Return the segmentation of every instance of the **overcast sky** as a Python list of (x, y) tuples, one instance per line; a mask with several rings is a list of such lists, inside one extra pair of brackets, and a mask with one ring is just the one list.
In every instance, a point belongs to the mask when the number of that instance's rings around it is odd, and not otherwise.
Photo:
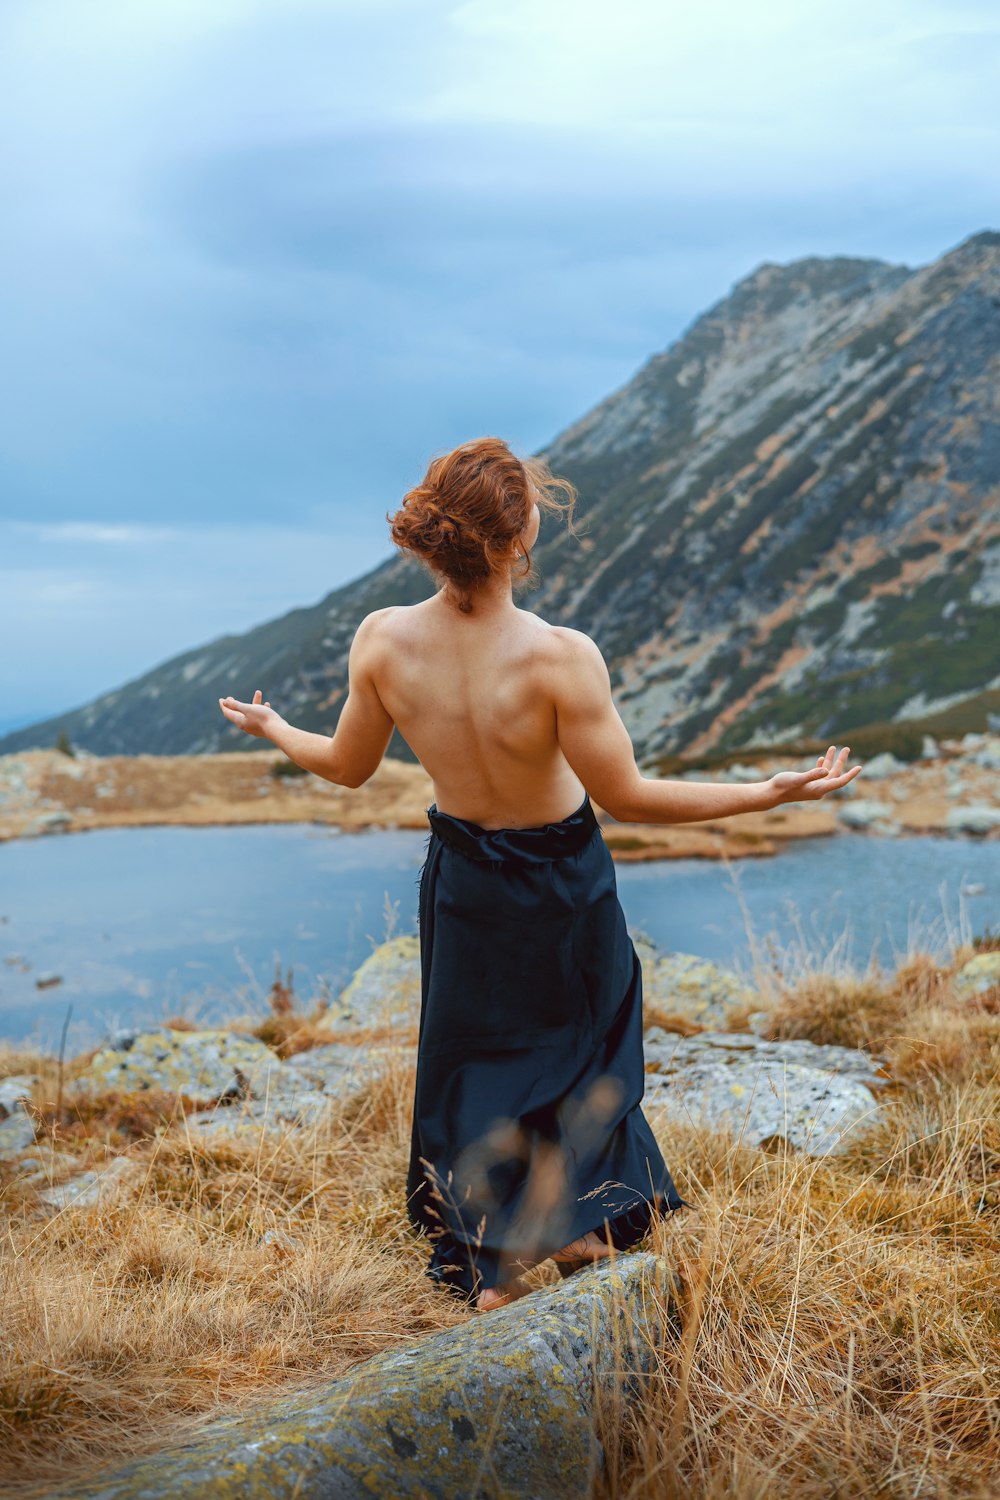
[(614, 0), (2, 0), (0, 7), (0, 350), (0, 728), (75, 707), (185, 649), (315, 600), (390, 555), (385, 516), (438, 450), (490, 432), (531, 453), (618, 386), (757, 264), (813, 254), (871, 255), (919, 266), (980, 229), (1000, 227), (1000, 117), (995, 105), (1000, 10), (988, 0)]

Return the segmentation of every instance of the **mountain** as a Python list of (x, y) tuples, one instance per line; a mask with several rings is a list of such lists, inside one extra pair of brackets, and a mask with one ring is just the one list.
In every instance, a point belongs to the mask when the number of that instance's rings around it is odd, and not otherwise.
[[(618, 705), (643, 761), (838, 736), (854, 744), (863, 726), (928, 725), (957, 714), (968, 729), (1000, 705), (1000, 234), (984, 231), (919, 269), (849, 256), (760, 264), (619, 390), (554, 439), (541, 455), (578, 486), (579, 538), (544, 515), (536, 555), (543, 581), (518, 604), (595, 636), (608, 662)], [(346, 688), (346, 653), (359, 620), (374, 607), (428, 598), (434, 584), (416, 561), (396, 554), (314, 605), (178, 656), (88, 704), (0, 738), (0, 753), (52, 743), (60, 732), (95, 753), (183, 753), (255, 745), (218, 715), (217, 695), (266, 685), (266, 696), (301, 727), (332, 733)], [(397, 732), (388, 753), (413, 758)]]

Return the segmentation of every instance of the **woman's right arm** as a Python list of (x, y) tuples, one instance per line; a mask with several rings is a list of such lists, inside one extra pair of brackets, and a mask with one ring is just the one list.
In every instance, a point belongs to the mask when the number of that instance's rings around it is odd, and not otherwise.
[(562, 753), (595, 802), (619, 822), (666, 824), (694, 822), (765, 810), (793, 801), (815, 801), (851, 780), (863, 769), (859, 764), (843, 774), (848, 748), (837, 754), (834, 746), (807, 772), (780, 772), (776, 778), (739, 784), (646, 778), (638, 769), (630, 737), (613, 701), (608, 670), (600, 649), (585, 633), (565, 627), (552, 627), (560, 643), (558, 664), (553, 676), (557, 737)]

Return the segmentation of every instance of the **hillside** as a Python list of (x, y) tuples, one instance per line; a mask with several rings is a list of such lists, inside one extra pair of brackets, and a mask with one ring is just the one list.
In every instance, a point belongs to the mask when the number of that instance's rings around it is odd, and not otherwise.
[[(518, 603), (595, 636), (611, 668), (616, 698), (641, 759), (839, 736), (876, 723), (981, 730), (1000, 698), (1000, 234), (984, 231), (920, 269), (846, 256), (761, 264), (625, 384), (541, 452), (579, 487), (583, 538), (571, 538), (546, 516), (536, 555), (543, 581)], [(434, 585), (415, 561), (395, 556), (311, 606), (184, 653), (93, 702), (0, 738), (0, 753), (53, 744), (60, 731), (96, 754), (206, 752), (254, 744), (218, 715), (217, 695), (261, 686), (284, 715), (303, 727), (332, 732), (346, 685), (346, 653), (358, 621), (372, 608), (427, 598)], [(412, 758), (397, 733), (389, 752)]]

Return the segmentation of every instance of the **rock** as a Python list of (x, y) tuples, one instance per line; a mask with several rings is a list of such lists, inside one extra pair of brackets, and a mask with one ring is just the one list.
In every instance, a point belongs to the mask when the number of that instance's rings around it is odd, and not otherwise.
[(78, 1158), (70, 1153), (62, 1152), (46, 1147), (39, 1154), (23, 1155), (14, 1163), (16, 1179), (29, 1185), (51, 1185), (57, 1176), (74, 1169), (78, 1166)]
[(731, 782), (759, 781), (764, 779), (761, 774), (760, 767), (739, 763), (734, 763), (720, 773), (719, 779)]
[(638, 1397), (655, 1361), (654, 1350), (679, 1329), (678, 1281), (663, 1259), (650, 1254), (623, 1254), (560, 1282), (401, 1349), (389, 1349), (328, 1386), (281, 1396), (250, 1412), (213, 1420), (171, 1449), (52, 1493), (51, 1500), (148, 1500), (157, 1495), (196, 1495), (203, 1500), (258, 1493), (280, 1500), (355, 1500), (362, 1495), (447, 1500), (499, 1494), (543, 1500), (577, 1500), (590, 1492), (606, 1464), (596, 1431), (595, 1405), (618, 1418)]
[(766, 1041), (750, 1033), (704, 1033), (691, 1037), (678, 1037), (653, 1027), (644, 1040), (647, 1070), (646, 1101), (650, 1108), (663, 1108), (670, 1118), (718, 1127), (728, 1126), (745, 1141), (758, 1145), (777, 1136), (810, 1155), (836, 1154), (852, 1144), (847, 1138), (873, 1128), (880, 1121), (881, 1107), (870, 1091), (889, 1082), (874, 1061), (856, 1049), (818, 1045), (805, 1041)]
[(115, 1157), (104, 1166), (95, 1170), (86, 1170), (60, 1184), (38, 1192), (39, 1203), (45, 1208), (60, 1211), (75, 1208), (89, 1208), (107, 1203), (119, 1195), (127, 1186), (134, 1185), (144, 1174), (141, 1164), (126, 1157)]
[(114, 1090), (133, 1092), (152, 1088), (212, 1100), (247, 1097), (264, 1098), (266, 1092), (292, 1094), (303, 1087), (306, 1081), (259, 1039), (219, 1028), (185, 1031), (165, 1027), (152, 1030), (118, 1032), (118, 1042), (110, 1041), (96, 1053), (84, 1073), (67, 1083), (68, 1092), (92, 1093)]
[(985, 834), (1000, 826), (1000, 809), (986, 804), (967, 804), (962, 806), (949, 809), (946, 815), (946, 830), (950, 832)]
[(223, 1136), (259, 1137), (262, 1132), (282, 1135), (290, 1128), (312, 1124), (329, 1108), (332, 1096), (309, 1088), (303, 1078), (296, 1092), (277, 1090), (266, 1097), (192, 1112), (173, 1128), (195, 1134), (201, 1139), (213, 1139)]
[(963, 965), (954, 977), (953, 984), (956, 993), (962, 998), (967, 999), (975, 997), (1000, 984), (1000, 951), (988, 951), (978, 954)]
[(633, 931), (631, 935), (642, 966), (644, 1004), (670, 1014), (675, 1014), (703, 1027), (723, 1026), (731, 1014), (756, 999), (756, 991), (735, 973), (697, 955), (675, 952), (663, 952), (641, 931)]
[[(322, 1044), (287, 1061), (280, 1060), (269, 1046), (256, 1038), (220, 1028), (186, 1031), (167, 1027), (149, 1030), (126, 1027), (112, 1031), (83, 1072), (67, 1082), (66, 1093), (137, 1092), (156, 1089), (206, 1102), (206, 1107), (191, 1112), (174, 1128), (190, 1130), (203, 1139), (224, 1134), (259, 1134), (262, 1129), (281, 1132), (289, 1125), (311, 1124), (326, 1111), (332, 1096), (354, 1091), (382, 1071), (393, 1058), (414, 1051), (413, 1047), (386, 1042), (373, 1045)], [(374, 1014), (374, 999), (364, 997), (370, 1014)], [(398, 991), (389, 998), (390, 1007), (399, 1003)], [(398, 965), (398, 950), (391, 963)]]
[(908, 769), (907, 763), (897, 758), (890, 752), (882, 752), (864, 762), (863, 775), (869, 780), (880, 780), (904, 772)]
[(271, 1247), (282, 1252), (293, 1252), (299, 1242), (285, 1231), (275, 1227), (271, 1227), (257, 1238), (257, 1246)]
[(974, 753), (971, 758), (973, 764), (991, 770), (1000, 770), (1000, 739), (992, 738)]
[(0, 1119), (0, 1159), (7, 1160), (35, 1144), (35, 1130), (33, 1120), (21, 1103), (14, 1103), (6, 1118)]
[(922, 740), (921, 759), (928, 760), (939, 758), (940, 753), (937, 743), (932, 736), (928, 734), (924, 734)]
[[(686, 1073), (692, 1064), (706, 1060), (729, 1065), (760, 1059), (785, 1060), (796, 1064), (854, 1076), (873, 1088), (884, 1087), (890, 1080), (884, 1069), (888, 1059), (870, 1056), (861, 1049), (831, 1044), (819, 1044), (803, 1039), (769, 1040), (764, 1036), (744, 1031), (704, 1031), (692, 1036), (679, 1036), (654, 1025), (643, 1037), (647, 1070), (661, 1074)], [(755, 1016), (769, 1016), (769, 1012), (755, 1012)]]
[(31, 1097), (33, 1087), (40, 1081), (37, 1075), (9, 1075), (0, 1080), (0, 1118), (13, 1112), (16, 1104), (20, 1101)]
[(339, 1094), (363, 1084), (382, 1071), (390, 1060), (405, 1055), (416, 1055), (416, 1048), (408, 1045), (378, 1044), (371, 1046), (353, 1046), (342, 1043), (325, 1043), (296, 1055), (293, 1060), (295, 1068), (316, 1088), (327, 1094)]
[(38, 814), (34, 821), (37, 830), (43, 832), (63, 830), (72, 824), (73, 819), (70, 813), (60, 810)]
[(413, 1024), (419, 1017), (421, 984), (419, 938), (412, 935), (403, 935), (383, 943), (365, 960), (337, 1001), (328, 1008), (320, 1022), (321, 1027), (340, 1029), (351, 1026), (358, 1027), (404, 1025)]
[(874, 831), (890, 833), (899, 831), (899, 826), (892, 818), (887, 806), (879, 801), (858, 799), (852, 802), (845, 802), (837, 805), (835, 810), (840, 821), (850, 827), (870, 829)]

